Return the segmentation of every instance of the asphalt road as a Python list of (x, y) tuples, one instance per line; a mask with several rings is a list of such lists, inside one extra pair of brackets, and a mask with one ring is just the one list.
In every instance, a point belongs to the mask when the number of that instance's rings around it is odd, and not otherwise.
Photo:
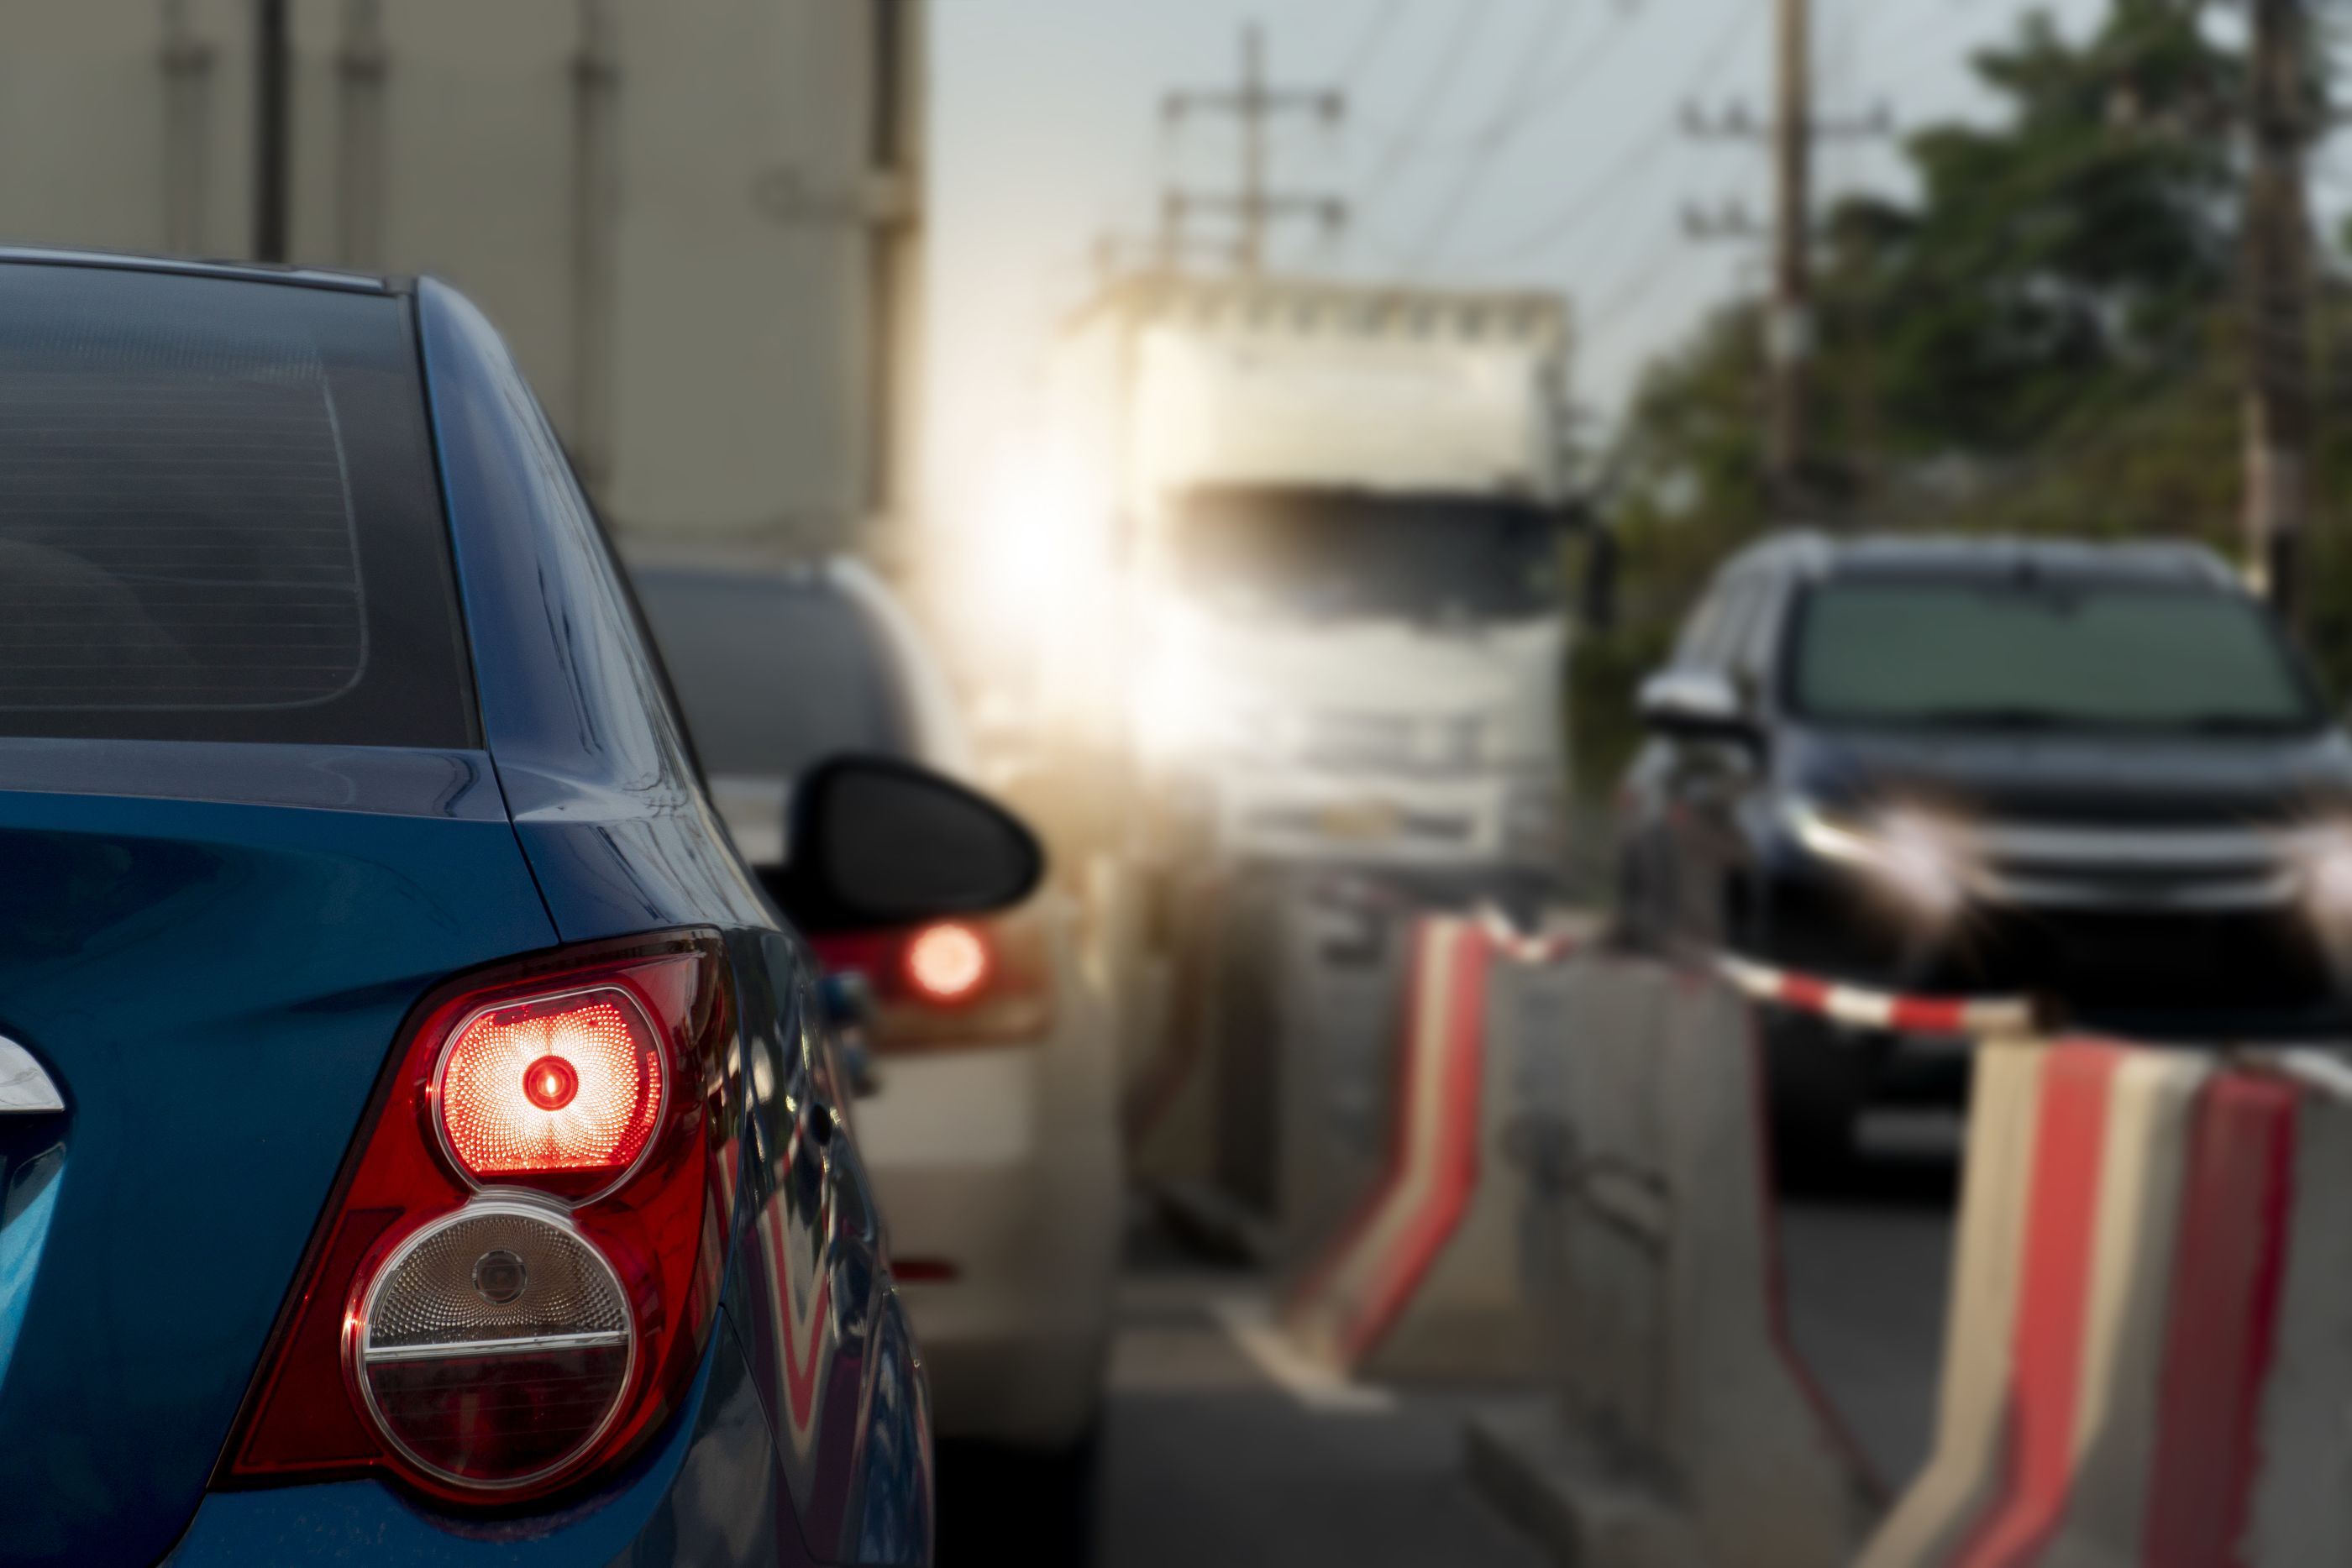
[(1956, 1113), (1873, 1116), (1864, 1125), (1863, 1160), (1832, 1191), (1783, 1200), (1780, 1219), (1790, 1325), (1797, 1348), (1882, 1482), (1897, 1490), (1925, 1460), (1930, 1445), (1947, 1304), (1961, 1121)]
[[(1101, 1464), (1101, 1568), (1539, 1568), (1545, 1560), (1474, 1495), (1461, 1465), (1463, 1423), (1478, 1403), (1528, 1398), (1513, 1391), (1302, 1390), (1265, 1365), (1265, 1288), (1250, 1275), (1152, 1260), (1125, 1281)], [(1024, 1496), (1024, 1474), (1001, 1456), (945, 1444), (940, 1450), (941, 1567), (1045, 1562), (1023, 1551), (1039, 1522)]]
[[(1474, 1493), (1462, 1469), (1462, 1427), (1475, 1408), (1541, 1398), (1528, 1389), (1369, 1390), (1319, 1385), (1283, 1362), (1277, 1337), (1263, 1332), (1266, 1288), (1256, 1277), (1186, 1260), (1146, 1233), (1124, 1281), (1108, 1425), (1099, 1449), (1100, 1568), (1539, 1568), (1545, 1559)], [(1780, 1216), (1791, 1334), (1858, 1445), (1890, 1490), (1899, 1488), (1927, 1455), (1934, 1412), (1934, 1375), (1941, 1347), (1958, 1129), (1957, 1116), (1874, 1117), (1859, 1168), (1833, 1190), (1783, 1201)], [(1036, 1546), (1053, 1533), (1036, 1473), (995, 1454), (947, 1445), (941, 1448), (941, 1568), (1008, 1562), (1034, 1568), (1066, 1560)]]

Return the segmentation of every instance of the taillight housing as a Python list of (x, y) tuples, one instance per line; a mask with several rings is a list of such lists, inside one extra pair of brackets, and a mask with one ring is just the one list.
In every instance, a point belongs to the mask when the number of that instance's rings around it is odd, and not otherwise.
[(539, 1499), (611, 1468), (663, 1422), (683, 1396), (704, 1351), (719, 1282), (725, 1157), (733, 1124), (731, 983), (717, 936), (691, 933), (574, 948), (446, 986), (413, 1015), (278, 1326), (216, 1481), (229, 1487), (389, 1473), (443, 1500), (491, 1505)]
[(999, 1044), (1036, 1039), (1049, 1031), (1055, 1017), (1052, 953), (1043, 915), (1030, 909), (992, 918), (950, 920), (892, 931), (823, 935), (812, 939), (818, 956), (829, 971), (863, 975), (875, 1002), (868, 1042), (878, 1052), (908, 1052), (971, 1045)]

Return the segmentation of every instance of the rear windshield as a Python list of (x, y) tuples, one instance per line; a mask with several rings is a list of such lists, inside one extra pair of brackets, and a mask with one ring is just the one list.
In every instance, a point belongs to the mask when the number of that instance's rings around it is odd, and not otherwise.
[(2133, 729), (2212, 733), (2307, 730), (2321, 723), (2320, 706), (2268, 614), (2252, 600), (2218, 591), (2125, 584), (1851, 581), (1817, 586), (1804, 600), (1789, 675), (1793, 705), (1805, 716), (1830, 722), (2004, 729)]
[(699, 758), (707, 773), (791, 779), (827, 758), (851, 752), (907, 758), (916, 754), (914, 722), (901, 676), (880, 631), (856, 603), (832, 589), (760, 576), (733, 579), (709, 572), (642, 570), (634, 576), (639, 598), (685, 713)]
[(406, 304), (391, 297), (91, 267), (0, 266), (0, 735), (457, 747), (475, 743), (472, 700)]

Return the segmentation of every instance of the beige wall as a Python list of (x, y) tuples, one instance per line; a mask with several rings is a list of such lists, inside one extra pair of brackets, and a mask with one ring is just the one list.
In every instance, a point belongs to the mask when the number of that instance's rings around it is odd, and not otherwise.
[[(918, 0), (294, 0), (292, 258), (448, 277), (497, 319), (623, 529), (793, 552), (878, 540), (876, 514), (910, 511), (918, 215), (921, 35)], [(252, 228), (255, 0), (0, 0), (0, 235), (13, 241), (246, 256)], [(902, 179), (874, 167), (877, 5), (903, 7)], [(876, 413), (896, 428), (877, 456)]]

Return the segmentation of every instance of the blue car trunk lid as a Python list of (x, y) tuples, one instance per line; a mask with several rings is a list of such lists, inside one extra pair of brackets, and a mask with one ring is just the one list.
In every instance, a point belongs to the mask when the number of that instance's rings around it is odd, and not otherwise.
[(174, 743), (1, 743), (0, 789), (0, 1033), (29, 1049), (63, 1092), (63, 1113), (0, 1116), (0, 1565), (148, 1563), (167, 1552), (200, 1501), (313, 1228), (407, 1011), (425, 990), (452, 973), (556, 940), (482, 753)]

